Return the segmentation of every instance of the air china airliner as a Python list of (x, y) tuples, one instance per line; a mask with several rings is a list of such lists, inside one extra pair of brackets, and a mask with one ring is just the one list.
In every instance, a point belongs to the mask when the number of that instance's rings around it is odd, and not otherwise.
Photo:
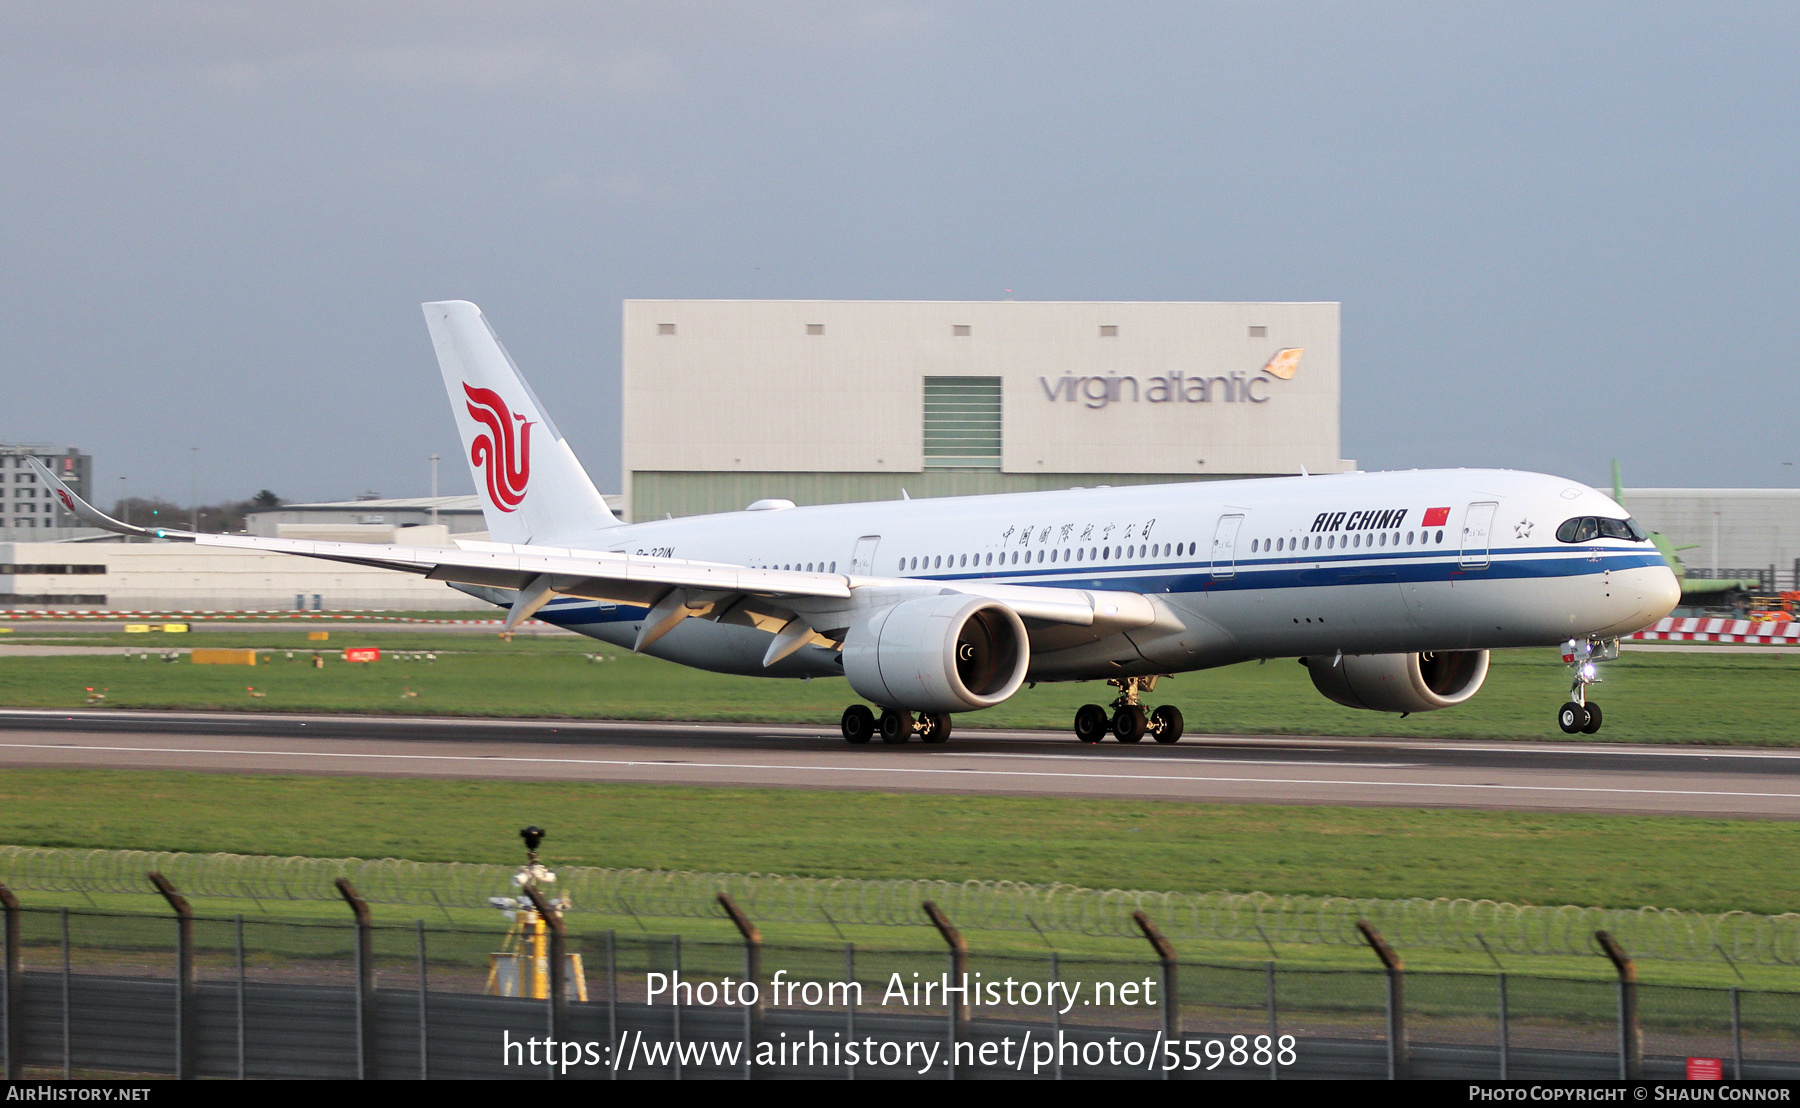
[(1454, 707), (1477, 693), (1495, 648), (1561, 645), (1573, 679), (1557, 721), (1566, 733), (1598, 731), (1602, 710), (1585, 695), (1599, 662), (1616, 656), (1618, 638), (1661, 619), (1680, 599), (1675, 577), (1642, 528), (1610, 497), (1563, 477), (1496, 469), (1323, 475), (801, 507), (784, 500), (759, 501), (740, 512), (631, 524), (615, 518), (475, 304), (450, 300), (422, 306), (489, 527), (488, 540), (443, 549), (139, 529), (104, 516), (38, 464), (37, 474), (78, 517), (112, 531), (341, 561), (427, 576), (506, 609), (508, 630), (533, 617), (630, 649), (709, 671), (788, 678), (843, 676), (862, 700), (844, 710), (841, 734), (851, 744), (947, 741), (953, 714), (993, 707), (1036, 681), (1105, 681), (1117, 691), (1108, 708), (1089, 703), (1075, 713), (1072, 730), (1080, 741), (1178, 742), (1185, 724), (1178, 707), (1143, 705), (1162, 677), (1256, 659), (1298, 658), (1323, 696), (1348, 707), (1404, 714)]

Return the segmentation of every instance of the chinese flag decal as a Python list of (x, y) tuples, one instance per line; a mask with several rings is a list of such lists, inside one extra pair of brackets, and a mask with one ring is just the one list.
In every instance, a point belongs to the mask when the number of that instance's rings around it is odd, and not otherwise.
[(1450, 507), (1435, 507), (1426, 510), (1422, 521), (1422, 527), (1441, 527), (1447, 524)]

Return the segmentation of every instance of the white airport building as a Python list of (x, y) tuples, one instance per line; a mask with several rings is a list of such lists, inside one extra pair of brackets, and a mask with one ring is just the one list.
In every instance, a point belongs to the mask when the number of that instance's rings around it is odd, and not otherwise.
[(494, 610), (442, 583), (403, 573), (269, 553), (197, 547), (187, 542), (106, 542), (0, 543), (0, 610), (107, 610), (130, 612), (309, 610)]
[(1339, 456), (1339, 304), (1327, 303), (912, 302), (633, 300), (623, 304), (623, 487), (634, 520), (734, 510), (770, 497), (807, 504), (1014, 491), (1349, 470), (1355, 465)]

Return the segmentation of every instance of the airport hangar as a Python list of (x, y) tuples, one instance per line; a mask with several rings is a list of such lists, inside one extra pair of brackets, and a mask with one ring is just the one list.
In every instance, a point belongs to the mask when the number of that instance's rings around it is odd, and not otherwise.
[(622, 478), (632, 520), (738, 510), (764, 499), (809, 504), (1259, 476), (1347, 471), (1355, 464), (1339, 457), (1339, 304), (1331, 303), (914, 302), (631, 300), (623, 305)]

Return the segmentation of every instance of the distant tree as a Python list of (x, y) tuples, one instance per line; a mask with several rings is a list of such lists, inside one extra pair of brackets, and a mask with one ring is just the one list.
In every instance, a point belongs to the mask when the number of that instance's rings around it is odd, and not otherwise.
[(278, 507), (283, 503), (282, 499), (269, 489), (263, 489), (253, 496), (249, 502), (251, 510), (256, 511), (272, 509)]
[(188, 510), (171, 502), (157, 498), (130, 497), (116, 501), (110, 514), (115, 518), (124, 520), (138, 526), (149, 526), (186, 527), (189, 516)]
[[(193, 524), (196, 514), (192, 508), (156, 498), (132, 497), (116, 501), (110, 514), (133, 525), (186, 530)], [(258, 499), (242, 501), (229, 501), (213, 505), (203, 505), (198, 510), (198, 528), (201, 532), (214, 533), (241, 531), (245, 528), (245, 516), (248, 511), (255, 510), (260, 500), (260, 493)]]

